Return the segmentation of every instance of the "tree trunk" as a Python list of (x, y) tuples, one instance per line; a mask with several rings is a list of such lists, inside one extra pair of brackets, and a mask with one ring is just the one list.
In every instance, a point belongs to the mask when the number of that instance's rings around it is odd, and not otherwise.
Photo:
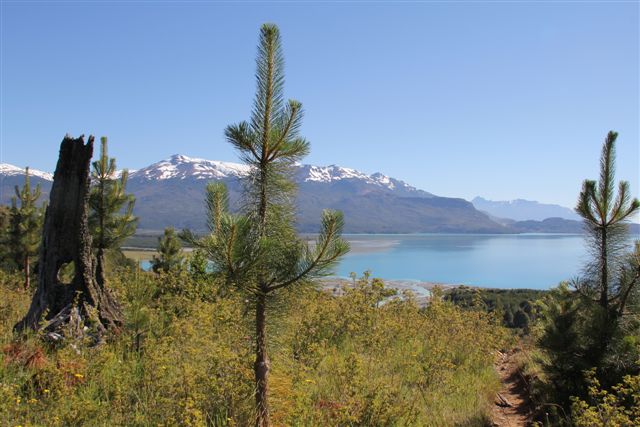
[(27, 291), (30, 287), (30, 259), (29, 255), (25, 255), (24, 262), (24, 270), (25, 278), (24, 287)]
[(268, 396), (268, 376), (270, 368), (270, 362), (268, 356), (266, 342), (266, 296), (262, 293), (257, 297), (256, 312), (256, 358), (254, 367), (256, 386), (256, 392), (255, 396), (256, 402), (256, 427), (267, 427), (270, 425)]
[(601, 234), (600, 261), (600, 288), (601, 286), (600, 295), (600, 301), (599, 303), (604, 310), (607, 315), (608, 313), (608, 307), (609, 303), (608, 298), (608, 270), (607, 237), (607, 233), (606, 226), (603, 226)]
[(96, 281), (100, 287), (105, 287), (105, 273), (104, 269), (105, 257), (104, 250), (101, 246), (97, 251), (96, 262)]
[(602, 324), (599, 332), (599, 344), (597, 350), (594, 355), (595, 356), (596, 364), (600, 364), (607, 350), (613, 331), (612, 319), (609, 307), (609, 298), (608, 255), (607, 229), (604, 224), (601, 231), (600, 264), (600, 293), (599, 304), (602, 310)]
[[(66, 136), (61, 143), (59, 157), (50, 194), (50, 201), (46, 210), (39, 260), (38, 285), (28, 312), (25, 316), (15, 327), (18, 332), (26, 328), (53, 330), (64, 323), (75, 321), (80, 325), (92, 326), (100, 337), (106, 328), (120, 327), (122, 317), (120, 308), (111, 293), (94, 278), (91, 238), (88, 225), (88, 200), (90, 185), (90, 161), (92, 156), (94, 139), (91, 135), (86, 145), (83, 136), (76, 139)], [(59, 276), (60, 269), (72, 261), (75, 267), (74, 276), (69, 284), (63, 283)]]

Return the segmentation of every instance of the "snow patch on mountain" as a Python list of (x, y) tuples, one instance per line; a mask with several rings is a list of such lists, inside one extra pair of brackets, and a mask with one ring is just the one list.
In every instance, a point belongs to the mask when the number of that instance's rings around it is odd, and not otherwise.
[(300, 165), (302, 181), (307, 182), (329, 183), (344, 180), (359, 180), (365, 183), (380, 186), (392, 190), (398, 187), (408, 190), (418, 190), (404, 182), (389, 177), (379, 172), (369, 175), (354, 169), (337, 166), (337, 165), (324, 166)]
[(340, 167), (336, 165), (332, 165), (323, 167), (319, 166), (303, 165), (302, 169), (307, 171), (307, 176), (303, 181), (323, 182), (325, 183), (345, 179), (368, 179), (369, 176), (353, 169)]
[(184, 179), (190, 177), (197, 179), (216, 179), (245, 176), (249, 171), (251, 167), (244, 165), (230, 162), (214, 161), (203, 159), (189, 157), (182, 155), (174, 155), (169, 158), (153, 164), (145, 168), (130, 173), (130, 178), (156, 179), (160, 180), (169, 179)]
[[(129, 179), (156, 180), (181, 179), (214, 180), (244, 177), (250, 172), (251, 167), (243, 164), (195, 158), (177, 154), (167, 159), (162, 160), (144, 168), (136, 170), (129, 170)], [(399, 190), (412, 193), (421, 193), (422, 197), (431, 195), (419, 190), (402, 181), (391, 178), (379, 172), (370, 175), (351, 168), (342, 167), (337, 165), (321, 166), (298, 164), (296, 173), (298, 182), (325, 183), (332, 183), (344, 180), (355, 180), (365, 184), (372, 185), (392, 191)], [(8, 164), (0, 164), (0, 175), (23, 175), (25, 170)], [(51, 181), (54, 175), (48, 173), (34, 170), (31, 175)], [(119, 170), (115, 172), (115, 177), (120, 177), (123, 171)]]
[[(153, 164), (145, 168), (130, 173), (130, 178), (139, 178), (151, 180), (178, 179), (192, 178), (199, 179), (213, 179), (236, 178), (246, 176), (250, 171), (250, 166), (229, 162), (215, 161), (197, 158), (193, 158), (182, 155), (174, 155), (169, 158)], [(398, 187), (409, 190), (414, 190), (414, 188), (403, 182), (394, 179), (380, 173), (369, 175), (354, 169), (342, 167), (335, 165), (326, 166), (298, 165), (298, 178), (303, 182), (329, 183), (344, 180), (359, 180), (365, 183), (380, 186), (392, 190)]]
[[(20, 176), (25, 174), (25, 169), (10, 164), (4, 163), (0, 163), (0, 175), (5, 176)], [(53, 181), (53, 175), (49, 173), (30, 168), (29, 171), (30, 176), (32, 176), (44, 179), (48, 181)]]

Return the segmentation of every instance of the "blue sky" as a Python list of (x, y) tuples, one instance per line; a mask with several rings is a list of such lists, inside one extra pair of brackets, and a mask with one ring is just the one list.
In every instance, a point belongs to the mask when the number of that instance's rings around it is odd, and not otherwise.
[(259, 26), (266, 21), (280, 25), (286, 61), (286, 96), (300, 100), (307, 111), (302, 131), (313, 147), (306, 163), (349, 166), (370, 173), (379, 171), (439, 195), (471, 199), (477, 195), (496, 200), (523, 198), (574, 206), (583, 178), (596, 178), (601, 142), (609, 129), (618, 130), (618, 178), (630, 180), (634, 194), (639, 194), (639, 7), (637, 2), (464, 2), (382, 3), (360, 2), (267, 3), (161, 2), (1, 2), (1, 162), (51, 171), (55, 166), (59, 144), (65, 133), (109, 136), (110, 154), (118, 158), (118, 167), (139, 168), (176, 153), (219, 160), (237, 161), (236, 154), (223, 138), (224, 126), (248, 118), (254, 93), (254, 61)]

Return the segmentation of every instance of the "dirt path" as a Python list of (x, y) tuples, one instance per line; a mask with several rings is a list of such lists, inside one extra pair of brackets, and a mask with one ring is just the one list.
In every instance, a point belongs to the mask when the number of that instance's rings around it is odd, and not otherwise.
[(517, 427), (530, 425), (531, 421), (531, 411), (532, 405), (528, 395), (526, 383), (518, 371), (515, 359), (520, 350), (515, 349), (505, 354), (499, 354), (496, 360), (496, 369), (499, 375), (502, 385), (500, 392), (496, 395), (494, 404), (492, 410), (492, 418), (493, 426), (500, 427)]

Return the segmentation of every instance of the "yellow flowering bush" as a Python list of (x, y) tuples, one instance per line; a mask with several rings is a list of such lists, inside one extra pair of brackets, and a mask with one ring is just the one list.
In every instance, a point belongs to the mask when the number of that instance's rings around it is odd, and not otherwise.
[(599, 382), (595, 377), (595, 372), (592, 370), (587, 373), (587, 380), (589, 384), (589, 403), (574, 397), (572, 407), (572, 416), (575, 427), (631, 427), (640, 425), (640, 375), (628, 375), (624, 377), (623, 382), (613, 387), (610, 392), (602, 389)]

